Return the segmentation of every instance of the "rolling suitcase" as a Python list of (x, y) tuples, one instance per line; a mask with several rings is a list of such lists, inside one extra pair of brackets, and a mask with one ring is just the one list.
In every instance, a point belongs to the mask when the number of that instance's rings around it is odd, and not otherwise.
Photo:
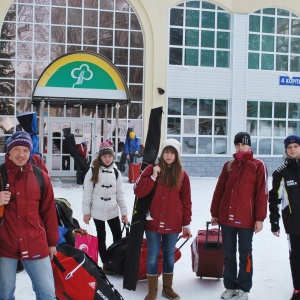
[(140, 174), (142, 164), (140, 163), (131, 163), (129, 166), (128, 174), (128, 178), (130, 183), (135, 183), (135, 182), (139, 176)]
[[(138, 274), (138, 280), (148, 279), (147, 278), (147, 267), (146, 265), (148, 252), (147, 247), (147, 241), (144, 237), (142, 244), (139, 267)], [(175, 247), (174, 252), (174, 262), (176, 262), (181, 258), (181, 254), (180, 250), (182, 247), (189, 239), (187, 238), (179, 247)], [(161, 249), (159, 254), (158, 261), (158, 276), (162, 275), (163, 269), (163, 254)], [(182, 237), (181, 235), (177, 240), (177, 243)]]
[(209, 277), (222, 278), (223, 276), (224, 254), (221, 231), (219, 225), (218, 229), (209, 229), (210, 222), (206, 222), (206, 230), (199, 230), (197, 236), (194, 240), (191, 245), (192, 261), (192, 268), (196, 275), (200, 277)]

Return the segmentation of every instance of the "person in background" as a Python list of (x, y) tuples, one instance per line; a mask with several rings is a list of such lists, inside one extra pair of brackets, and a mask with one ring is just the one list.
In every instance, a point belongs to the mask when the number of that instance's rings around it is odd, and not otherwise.
[(128, 225), (128, 211), (124, 195), (122, 184), (122, 176), (119, 170), (115, 167), (114, 160), (113, 143), (109, 140), (106, 141), (101, 143), (99, 150), (98, 157), (92, 162), (92, 166), (87, 173), (85, 177), (84, 183), (83, 200), (82, 205), (83, 219), (84, 223), (89, 224), (90, 219), (93, 218), (96, 227), (98, 240), (98, 247), (101, 260), (103, 264), (103, 270), (105, 274), (112, 274), (107, 265), (109, 259), (106, 244), (106, 238), (105, 221), (107, 221), (112, 233), (114, 242), (122, 238), (121, 225), (119, 215), (119, 209), (122, 216), (122, 222)]
[[(88, 138), (84, 138), (84, 139), (81, 143), (77, 145), (77, 149), (79, 153), (87, 163), (88, 161), (88, 148), (89, 140)], [(78, 163), (77, 165), (77, 169), (76, 174), (77, 184), (83, 184), (85, 176), (85, 174), (81, 168), (80, 167)]]
[(147, 268), (148, 293), (144, 300), (152, 300), (157, 299), (158, 279), (158, 257), (162, 245), (163, 259), (163, 286), (162, 295), (170, 299), (179, 300), (180, 296), (172, 289), (174, 262), (174, 249), (179, 233), (182, 233), (184, 237), (191, 237), (190, 225), (192, 212), (191, 192), (189, 176), (183, 169), (180, 161), (181, 145), (176, 139), (167, 139), (162, 144), (160, 157), (157, 165), (148, 165), (136, 182), (134, 186), (134, 192), (137, 197), (144, 198), (151, 194), (152, 200), (146, 220), (146, 235), (148, 251)]
[(0, 205), (5, 205), (4, 215), (0, 227), (0, 299), (14, 299), (14, 295), (16, 283), (16, 271), (18, 260), (21, 260), (24, 267), (31, 279), (36, 298), (40, 300), (49, 300), (56, 299), (52, 269), (50, 261), (56, 253), (56, 245), (59, 239), (58, 228), (53, 190), (50, 178), (43, 170), (42, 173), (44, 184), (44, 192), (41, 196), (41, 190), (30, 161), (30, 153), (33, 147), (30, 135), (26, 132), (16, 132), (11, 137), (7, 147), (7, 152), (5, 156), (5, 165), (7, 173), (7, 189), (0, 191)]
[[(212, 216), (211, 221), (212, 225), (221, 224), (224, 252), (224, 270), (223, 277), (226, 290), (222, 293), (221, 298), (226, 299), (247, 300), (252, 284), (253, 269), (252, 248), (252, 244), (253, 234), (261, 231), (263, 227), (263, 222), (266, 217), (268, 196), (268, 184), (267, 186), (268, 173), (266, 165), (260, 160), (254, 158), (251, 149), (251, 142), (250, 135), (246, 132), (240, 132), (235, 135), (234, 142), (236, 152), (233, 156), (233, 160), (226, 162), (219, 177), (213, 196), (210, 211)], [(238, 241), (239, 263), (239, 269), (237, 269), (237, 243)]]
[(131, 131), (127, 137), (125, 141), (125, 150), (124, 150), (128, 164), (128, 167), (131, 163), (135, 162), (136, 164), (136, 161), (138, 154), (140, 150), (140, 144), (139, 140), (136, 136), (135, 132)]
[(284, 164), (277, 168), (272, 175), (272, 188), (269, 193), (269, 214), (271, 226), (271, 230), (274, 235), (278, 237), (280, 236), (280, 225), (279, 227), (280, 214), (279, 210), (281, 205), (281, 211), (283, 223), (289, 242), (289, 258), (294, 290), (291, 300), (300, 299), (300, 195), (300, 137), (295, 135), (291, 135), (284, 140), (284, 144), (286, 153), (284, 157)]

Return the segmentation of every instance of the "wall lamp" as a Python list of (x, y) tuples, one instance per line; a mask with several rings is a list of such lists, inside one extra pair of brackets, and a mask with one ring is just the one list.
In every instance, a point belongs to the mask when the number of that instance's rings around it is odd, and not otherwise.
[(157, 88), (158, 92), (159, 95), (163, 95), (165, 92), (165, 90), (163, 88), (159, 87)]

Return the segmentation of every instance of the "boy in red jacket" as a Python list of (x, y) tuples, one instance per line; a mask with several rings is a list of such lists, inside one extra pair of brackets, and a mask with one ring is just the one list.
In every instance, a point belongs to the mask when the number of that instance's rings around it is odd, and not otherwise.
[[(226, 290), (221, 296), (222, 299), (247, 300), (249, 292), (252, 286), (253, 265), (252, 256), (252, 246), (253, 232), (257, 233), (261, 231), (263, 227), (263, 222), (266, 217), (268, 194), (268, 188), (267, 184), (268, 174), (266, 165), (260, 160), (254, 158), (251, 149), (251, 142), (250, 135), (246, 132), (240, 132), (235, 135), (234, 141), (236, 152), (233, 156), (233, 160), (226, 162), (224, 165), (215, 189), (211, 205), (211, 225), (221, 224), (225, 257), (224, 260), (224, 270), (223, 277)], [(236, 254), (237, 248), (238, 241), (239, 261), (239, 271), (237, 267)]]

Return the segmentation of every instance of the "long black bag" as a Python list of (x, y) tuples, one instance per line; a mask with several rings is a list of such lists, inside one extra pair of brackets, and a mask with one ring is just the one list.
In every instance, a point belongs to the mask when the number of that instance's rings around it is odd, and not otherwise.
[[(125, 263), (123, 283), (123, 289), (136, 290), (137, 281), (138, 279), (139, 265), (140, 261), (136, 257), (140, 257), (144, 232), (145, 222), (149, 204), (150, 196), (142, 199), (135, 197), (129, 238), (128, 241), (128, 248)], [(148, 129), (145, 146), (141, 172), (145, 169), (148, 164), (154, 164), (158, 154), (160, 143), (161, 131), (162, 107), (158, 107), (151, 110)]]
[(124, 299), (111, 283), (98, 265), (83, 251), (66, 244), (62, 244), (57, 247), (57, 253), (51, 262), (53, 271), (55, 286), (55, 291), (57, 299), (62, 300), (101, 300), (105, 299), (114, 300), (124, 300)]
[(109, 260), (106, 266), (108, 270), (109, 270), (116, 274), (120, 274), (120, 275), (124, 274), (124, 270), (125, 264), (126, 254), (128, 246), (128, 240), (130, 224), (124, 224), (122, 231), (126, 230), (126, 232), (125, 237), (123, 237), (119, 240), (115, 242), (110, 246), (107, 248), (107, 252), (109, 257)]

